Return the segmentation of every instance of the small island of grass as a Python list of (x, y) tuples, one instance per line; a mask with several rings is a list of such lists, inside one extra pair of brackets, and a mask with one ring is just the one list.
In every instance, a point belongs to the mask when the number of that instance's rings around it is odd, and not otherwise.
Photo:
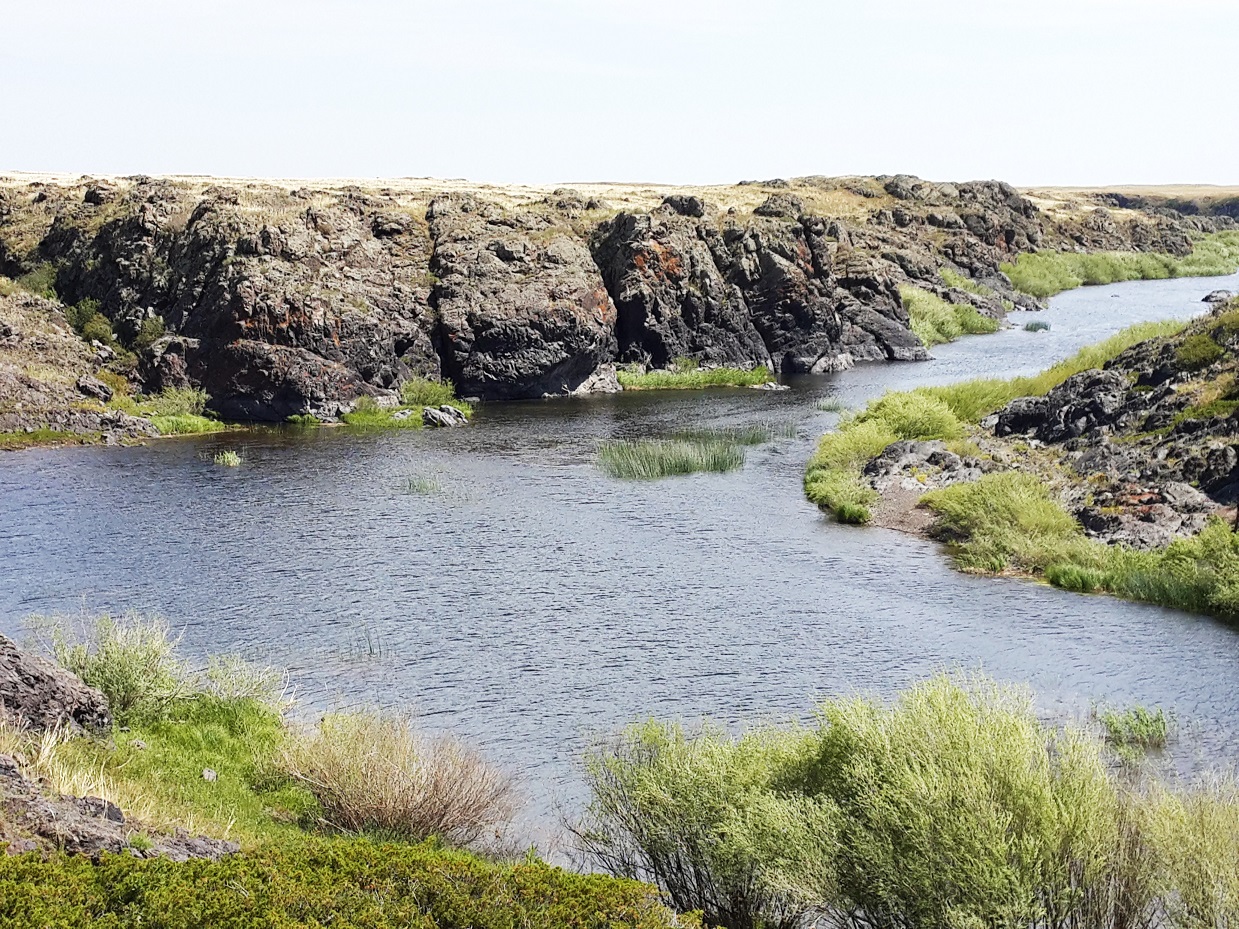
[(617, 375), (620, 385), (626, 390), (702, 389), (714, 387), (752, 387), (771, 383), (774, 379), (770, 369), (761, 365), (751, 368), (721, 366), (704, 368), (692, 359), (678, 358), (670, 369), (645, 371), (633, 368), (619, 370)]

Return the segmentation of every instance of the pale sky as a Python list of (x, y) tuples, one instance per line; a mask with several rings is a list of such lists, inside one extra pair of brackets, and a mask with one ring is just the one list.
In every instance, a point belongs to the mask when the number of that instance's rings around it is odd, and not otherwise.
[(0, 61), (0, 170), (301, 177), (464, 177), (475, 181), (533, 183), (612, 180), (707, 184), (804, 175), (911, 173), (934, 179), (1000, 178), (1018, 184), (1239, 183), (1239, 0), (938, 0), (752, 0), (193, 0), (0, 0), (4, 38)]

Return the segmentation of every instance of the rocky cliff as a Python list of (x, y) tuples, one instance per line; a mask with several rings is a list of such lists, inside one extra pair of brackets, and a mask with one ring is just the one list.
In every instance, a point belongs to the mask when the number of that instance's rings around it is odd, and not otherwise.
[[(1229, 217), (1184, 216), (1164, 206), (1141, 212), (1113, 201), (1041, 205), (998, 181), (940, 185), (900, 175), (882, 178), (813, 178), (695, 189), (586, 184), (578, 189), (494, 188), (412, 181), (373, 186), (146, 178), (56, 180), (0, 179), (0, 274), (15, 278), (43, 268), (65, 305), (96, 300), (122, 343), (132, 343), (147, 319), (160, 318), (167, 334), (142, 348), (131, 372), (147, 390), (191, 386), (207, 390), (214, 411), (230, 419), (279, 421), (296, 414), (337, 415), (363, 396), (390, 397), (409, 377), (452, 378), (462, 395), (493, 400), (587, 391), (614, 362), (662, 366), (683, 355), (704, 363), (767, 364), (780, 371), (830, 371), (862, 361), (923, 359), (926, 351), (910, 330), (897, 288), (908, 281), (994, 317), (1027, 298), (1014, 292), (998, 266), (1020, 252), (1040, 247), (1114, 248), (1187, 253), (1192, 232), (1233, 225)], [(974, 279), (986, 296), (946, 286), (941, 268)]]

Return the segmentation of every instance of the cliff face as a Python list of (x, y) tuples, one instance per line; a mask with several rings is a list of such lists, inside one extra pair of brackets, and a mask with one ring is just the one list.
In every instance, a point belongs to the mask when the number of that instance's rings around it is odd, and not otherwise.
[[(682, 355), (711, 363), (768, 364), (782, 371), (835, 371), (859, 361), (924, 358), (899, 299), (898, 285), (908, 281), (993, 316), (1026, 299), (1014, 293), (997, 267), (1020, 251), (1041, 247), (1125, 248), (1185, 253), (1190, 231), (1231, 219), (1184, 218), (1164, 209), (1148, 214), (1118, 208), (1047, 212), (1002, 183), (935, 184), (903, 178), (804, 179), (692, 191), (596, 185), (577, 191), (401, 183), (379, 188), (137, 178), (36, 183), (0, 182), (0, 273), (13, 277), (51, 263), (57, 293), (66, 304), (95, 299), (123, 341), (148, 317), (162, 317), (169, 334), (142, 352), (136, 373), (147, 389), (193, 385), (209, 392), (214, 410), (228, 418), (278, 421), (296, 413), (335, 416), (362, 396), (392, 396), (410, 376), (451, 377), (463, 395), (500, 399), (562, 394), (589, 388), (601, 368), (618, 361), (661, 366)], [(972, 277), (993, 292), (986, 297), (947, 287), (938, 272), (942, 267)]]

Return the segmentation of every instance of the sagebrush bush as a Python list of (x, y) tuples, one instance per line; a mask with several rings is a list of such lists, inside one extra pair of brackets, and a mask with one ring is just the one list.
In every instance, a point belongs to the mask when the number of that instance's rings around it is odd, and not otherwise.
[(152, 720), (166, 714), (177, 701), (189, 698), (193, 691), (190, 668), (178, 655), (179, 636), (174, 636), (165, 620), (130, 613), (119, 617), (107, 615), (69, 619), (58, 617), (35, 617), (30, 622), (31, 628), (43, 639), (58, 663), (106, 695), (114, 718), (121, 725)]
[(795, 925), (806, 913), (848, 929), (906, 929), (910, 927), (1071, 927), (1126, 926), (1226, 926), (1238, 918), (1239, 799), (1230, 782), (1197, 788), (1157, 786), (1139, 792), (1110, 766), (1104, 746), (1088, 731), (1042, 723), (1027, 693), (978, 677), (939, 676), (909, 688), (888, 705), (869, 699), (834, 699), (820, 706), (816, 728), (758, 727), (736, 738), (710, 725), (691, 735), (675, 724), (644, 723), (588, 754), (585, 769), (592, 800), (574, 834), (593, 862), (614, 873), (651, 879), (679, 908), (701, 908), (707, 924), (739, 929)]
[(515, 810), (515, 789), (510, 778), (463, 744), (448, 737), (427, 737), (415, 732), (407, 718), (373, 713), (332, 714), (323, 719), (316, 730), (297, 735), (282, 749), (280, 764), (285, 772), (313, 794), (322, 808), (324, 820), (336, 828), (355, 833), (363, 832), (415, 841), (436, 837), (458, 848), (483, 848), (506, 827)]

